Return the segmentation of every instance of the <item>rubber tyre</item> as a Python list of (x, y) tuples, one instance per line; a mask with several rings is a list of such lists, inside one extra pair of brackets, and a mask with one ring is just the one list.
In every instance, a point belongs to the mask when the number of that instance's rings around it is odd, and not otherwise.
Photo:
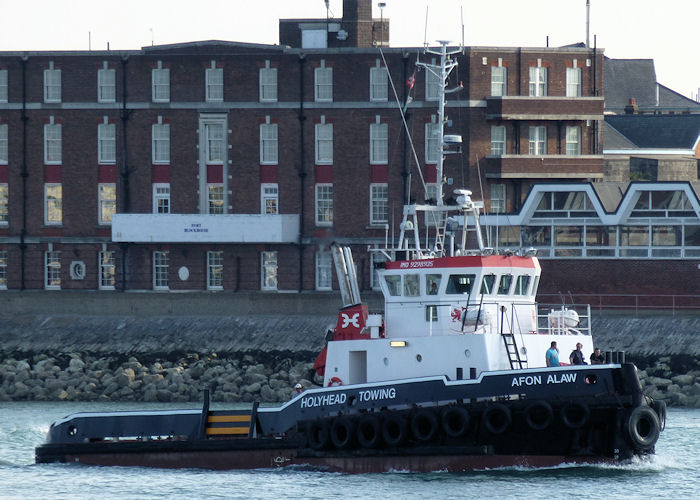
[(458, 438), (464, 435), (468, 431), (470, 422), (470, 416), (468, 411), (462, 406), (451, 406), (443, 409), (441, 413), (441, 424), (444, 434), (451, 438)]
[(377, 416), (371, 415), (365, 415), (360, 417), (356, 430), (356, 438), (359, 445), (363, 448), (375, 448), (379, 446), (381, 442), (382, 428), (380, 420)]
[(553, 410), (551, 406), (547, 401), (542, 400), (540, 401), (535, 401), (526, 406), (524, 412), (525, 421), (527, 425), (531, 430), (538, 431), (546, 430), (551, 424), (553, 420)]
[(406, 418), (404, 416), (390, 413), (384, 419), (382, 423), (382, 438), (389, 447), (396, 447), (402, 445), (406, 440), (408, 432), (408, 426)]
[(666, 401), (654, 400), (651, 406), (653, 410), (657, 413), (658, 419), (659, 419), (660, 431), (664, 431), (666, 426), (667, 414), (667, 406), (665, 402)]
[(439, 424), (438, 419), (434, 411), (429, 409), (418, 409), (411, 415), (411, 432), (413, 437), (420, 442), (430, 442), (435, 439), (439, 432)]
[(561, 412), (561, 420), (569, 429), (577, 429), (585, 426), (588, 422), (590, 415), (590, 408), (584, 403), (576, 401), (571, 401), (563, 406)]
[(661, 430), (659, 419), (656, 412), (651, 408), (647, 406), (640, 406), (632, 410), (627, 420), (626, 426), (628, 435), (636, 451), (648, 451), (652, 449), (658, 440)]
[(350, 448), (354, 444), (355, 436), (355, 425), (353, 419), (349, 417), (342, 416), (334, 419), (330, 428), (330, 439), (334, 447), (341, 449)]
[(307, 427), (307, 441), (310, 447), (315, 450), (322, 450), (327, 449), (330, 443), (330, 435), (327, 421), (319, 420), (310, 422)]
[(497, 403), (490, 406), (483, 412), (483, 420), (486, 430), (492, 434), (502, 434), (512, 425), (512, 416), (509, 408), (503, 404)]

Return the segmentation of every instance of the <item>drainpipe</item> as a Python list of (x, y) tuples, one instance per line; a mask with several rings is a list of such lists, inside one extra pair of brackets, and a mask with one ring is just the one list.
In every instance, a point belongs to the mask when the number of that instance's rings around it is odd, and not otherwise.
[[(128, 152), (127, 143), (127, 128), (129, 117), (129, 112), (127, 109), (127, 67), (129, 56), (124, 54), (121, 59), (122, 87), (122, 106), (120, 116), (121, 119), (122, 137), (120, 183), (121, 205), (121, 209), (118, 209), (118, 213), (130, 213), (129, 178), (129, 173), (127, 157)], [(120, 244), (121, 256), (121, 273), (119, 290), (124, 291), (127, 289), (126, 281), (127, 277), (127, 254), (130, 243), (126, 242)]]
[(298, 173), (300, 185), (300, 214), (298, 243), (299, 269), (299, 281), (298, 288), (299, 292), (303, 292), (303, 244), (304, 230), (305, 208), (305, 179), (306, 175), (305, 166), (305, 144), (304, 123), (306, 118), (304, 114), (304, 85), (305, 55), (301, 54), (298, 61), (299, 65), (299, 111), (298, 115), (300, 136), (300, 156), (299, 160)]
[[(402, 147), (403, 157), (402, 180), (403, 205), (408, 205), (410, 202), (410, 174), (409, 165), (408, 134), (407, 127), (402, 127), (403, 131), (402, 136)], [(403, 82), (407, 81), (409, 55), (405, 52), (402, 59), (403, 63)], [(408, 89), (407, 85), (403, 85), (403, 102), (406, 103), (408, 96)], [(405, 119), (408, 120), (408, 108), (406, 105), (406, 112)]]
[(25, 290), (25, 270), (26, 244), (25, 242), (27, 230), (27, 182), (28, 178), (27, 157), (27, 127), (28, 117), (26, 111), (27, 98), (26, 91), (26, 76), (28, 56), (24, 55), (20, 60), (22, 71), (22, 109), (21, 113), (22, 127), (22, 165), (21, 169), (22, 185), (22, 227), (20, 235), (20, 257), (21, 261), (20, 266), (20, 290)]

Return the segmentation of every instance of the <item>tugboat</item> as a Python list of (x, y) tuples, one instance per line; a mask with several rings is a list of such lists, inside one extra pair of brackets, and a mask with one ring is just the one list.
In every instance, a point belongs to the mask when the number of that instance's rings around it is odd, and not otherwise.
[[(499, 251), (486, 244), (479, 218), (484, 203), (472, 200), (470, 190), (455, 190), (454, 204), (444, 204), (441, 186), (433, 203), (405, 205), (398, 240), (375, 250), (385, 259), (377, 274), (385, 301), (384, 314), (371, 314), (361, 300), (350, 248), (332, 247), (343, 307), (313, 368), (323, 377), (323, 386), (305, 391), (280, 407), (261, 407), (256, 403), (248, 410), (210, 411), (208, 390), (201, 410), (152, 411), (73, 414), (51, 424), (46, 443), (36, 448), (36, 463), (58, 462), (174, 468), (241, 469), (305, 465), (351, 473), (404, 471), (458, 471), (508, 466), (551, 466), (564, 463), (618, 462), (652, 453), (665, 424), (666, 406), (643, 395), (635, 366), (625, 362), (624, 353), (606, 353), (605, 364), (547, 366), (544, 353), (555, 343), (565, 353), (582, 343), (584, 352), (593, 352), (590, 306), (542, 306), (535, 301), (541, 270), (533, 249)], [(443, 41), (438, 65), (420, 64), (441, 77), (438, 121), (443, 124), (447, 76), (456, 64)], [(456, 136), (445, 136), (439, 126), (438, 180), (442, 178), (442, 156), (461, 140)], [(429, 230), (418, 231), (422, 221)]]

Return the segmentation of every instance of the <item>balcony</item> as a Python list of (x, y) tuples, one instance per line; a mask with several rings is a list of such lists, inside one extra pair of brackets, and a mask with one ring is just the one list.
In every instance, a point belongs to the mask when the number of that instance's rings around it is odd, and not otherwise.
[(588, 155), (576, 156), (554, 155), (533, 156), (525, 155), (504, 155), (500, 156), (486, 156), (486, 178), (503, 179), (513, 178), (545, 179), (576, 178), (580, 179), (603, 178), (604, 174), (604, 163), (602, 155)]
[(299, 214), (274, 215), (252, 214), (224, 214), (216, 215), (184, 214), (114, 214), (112, 221), (112, 241), (117, 242), (148, 243), (297, 243), (299, 235)]
[(577, 98), (567, 97), (538, 97), (516, 96), (492, 96), (486, 98), (487, 104), (486, 111), (487, 119), (516, 120), (603, 120), (604, 102), (604, 97), (581, 97)]

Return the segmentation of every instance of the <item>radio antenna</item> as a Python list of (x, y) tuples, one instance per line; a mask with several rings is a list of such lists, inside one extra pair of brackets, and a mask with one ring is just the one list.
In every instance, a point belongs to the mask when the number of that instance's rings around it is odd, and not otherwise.
[(464, 29), (463, 10), (463, 6), (460, 6), (461, 25), (462, 33), (462, 41), (461, 46), (463, 50), (463, 54), (464, 52), (464, 45), (465, 47), (464, 39), (465, 41), (464, 34)]
[(426, 3), (425, 27), (424, 28), (424, 47), (427, 46), (427, 35), (428, 15), (428, 6)]

